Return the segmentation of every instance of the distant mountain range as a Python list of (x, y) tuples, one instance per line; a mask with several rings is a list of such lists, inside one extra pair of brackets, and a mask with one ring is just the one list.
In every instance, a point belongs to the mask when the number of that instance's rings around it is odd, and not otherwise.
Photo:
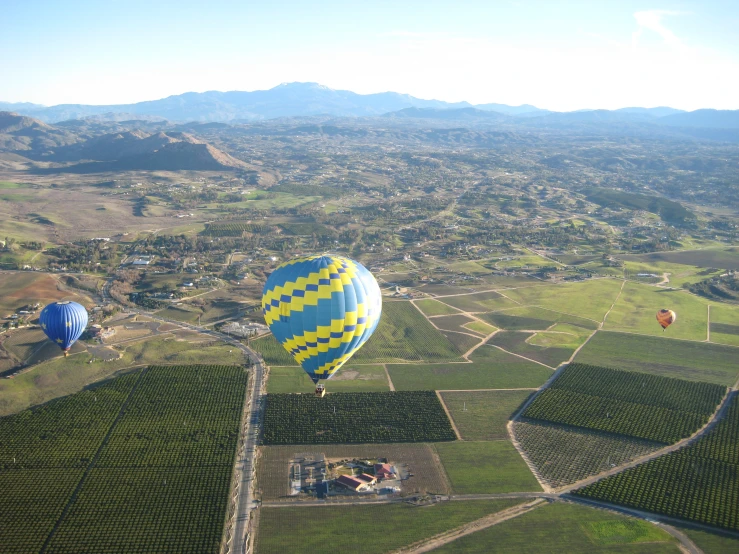
[(109, 133), (91, 137), (81, 136), (70, 131), (49, 125), (35, 119), (8, 112), (0, 112), (0, 153), (5, 152), (46, 164), (45, 172), (70, 172), (81, 173), (124, 170), (226, 170), (247, 168), (245, 164), (211, 145), (187, 133), (174, 131), (149, 133), (141, 130)]
[[(162, 99), (131, 104), (105, 105), (64, 104), (48, 107), (30, 103), (0, 103), (0, 109), (36, 118), (48, 123), (93, 117), (105, 121), (119, 121), (127, 119), (155, 120), (164, 119), (175, 122), (246, 122), (287, 117), (322, 116), (345, 117), (371, 117), (387, 115), (397, 118), (415, 118), (476, 120), (492, 122), (501, 119), (496, 116), (488, 117), (483, 112), (500, 114), (517, 119), (559, 118), (564, 121), (634, 122), (639, 120), (673, 126), (734, 129), (739, 128), (739, 111), (699, 110), (687, 112), (668, 107), (645, 108), (635, 107), (612, 110), (582, 110), (574, 112), (554, 112), (529, 105), (513, 106), (492, 103), (475, 105), (465, 102), (450, 103), (437, 100), (424, 100), (405, 94), (390, 92), (371, 94), (359, 94), (344, 90), (334, 90), (316, 83), (286, 83), (268, 90), (247, 92), (243, 91), (195, 93), (191, 92)], [(450, 109), (457, 112), (444, 113)]]

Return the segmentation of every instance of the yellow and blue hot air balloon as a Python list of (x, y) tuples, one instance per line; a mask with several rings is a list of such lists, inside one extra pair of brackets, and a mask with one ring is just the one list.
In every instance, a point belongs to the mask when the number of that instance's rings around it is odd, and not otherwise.
[[(382, 303), (380, 288), (371, 273), (358, 262), (339, 256), (319, 255), (287, 261), (279, 266), (268, 278), (263, 291), (262, 306), (266, 322), (275, 337), (303, 368), (317, 385), (319, 380), (331, 378), (370, 337), (379, 323)], [(322, 395), (324, 389), (320, 384), (315, 391)]]
[(69, 350), (85, 329), (88, 322), (88, 316), (87, 312), (83, 306), (75, 302), (66, 301), (52, 303), (46, 306), (42, 311), (39, 319), (41, 327), (49, 339), (58, 344), (66, 356)]

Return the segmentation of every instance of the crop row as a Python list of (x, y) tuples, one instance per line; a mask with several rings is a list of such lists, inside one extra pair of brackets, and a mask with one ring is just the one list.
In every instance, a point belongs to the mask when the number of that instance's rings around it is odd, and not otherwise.
[(739, 396), (735, 393), (726, 416), (707, 435), (691, 445), (575, 491), (575, 494), (698, 522), (732, 530), (739, 531), (739, 465), (737, 458), (739, 454)]
[(569, 365), (550, 388), (558, 388), (595, 396), (605, 397), (670, 409), (711, 415), (724, 395), (725, 387), (708, 383), (689, 381), (642, 373), (618, 370), (583, 364), (575, 363)]
[(455, 434), (436, 394), (432, 391), (405, 391), (399, 392), (347, 393), (332, 393), (321, 399), (308, 394), (268, 394), (264, 422), (264, 444), (364, 443), (383, 442), (421, 442), (455, 440)]
[[(0, 470), (0, 551), (14, 553), (38, 552), (45, 543), (45, 551), (62, 553), (95, 552), (218, 552), (247, 379), (242, 366), (154, 366), (122, 376), (97, 387), (0, 420), (4, 441), (0, 450), (5, 458), (8, 445), (23, 456), (14, 464), (5, 460)], [(72, 496), (79, 483), (78, 494)]]
[(528, 418), (592, 429), (654, 441), (671, 444), (689, 436), (707, 422), (708, 415), (685, 412), (578, 393), (562, 389), (547, 389), (527, 408), (523, 415)]
[(564, 486), (628, 462), (662, 447), (662, 444), (629, 437), (621, 437), (590, 430), (525, 420), (514, 423), (514, 431), (517, 440), (544, 480), (554, 487)]
[(140, 371), (121, 376), (114, 380), (92, 389), (86, 390), (10, 416), (0, 418), (0, 469), (73, 467), (86, 467), (138, 379)]
[(204, 235), (218, 237), (238, 237), (242, 236), (244, 232), (253, 233), (259, 233), (263, 230), (262, 226), (255, 224), (251, 224), (243, 222), (218, 222), (214, 223), (206, 224), (206, 227), (202, 234)]
[(150, 367), (114, 429), (97, 463), (98, 467), (123, 466), (184, 466), (191, 467), (231, 463), (238, 435), (238, 425), (247, 378), (245, 371), (229, 366), (193, 366), (183, 371), (182, 366)]

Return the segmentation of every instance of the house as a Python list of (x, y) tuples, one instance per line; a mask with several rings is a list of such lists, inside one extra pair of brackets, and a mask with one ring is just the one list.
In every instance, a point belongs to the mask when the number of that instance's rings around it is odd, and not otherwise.
[(374, 465), (375, 477), (378, 479), (397, 479), (397, 474), (394, 467), (389, 464), (385, 463), (378, 463)]
[(355, 478), (363, 482), (368, 486), (372, 486), (376, 484), (377, 482), (377, 478), (372, 476), (365, 473), (361, 473), (363, 474), (356, 475)]
[(366, 482), (355, 477), (347, 475), (342, 475), (334, 481), (336, 483), (346, 488), (355, 492), (360, 492), (363, 490), (367, 489), (370, 485)]

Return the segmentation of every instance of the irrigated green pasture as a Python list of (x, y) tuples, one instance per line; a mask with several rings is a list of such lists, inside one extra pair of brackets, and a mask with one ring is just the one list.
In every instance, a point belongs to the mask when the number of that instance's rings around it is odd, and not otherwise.
[(733, 385), (739, 376), (739, 368), (737, 364), (739, 349), (735, 347), (698, 342), (674, 340), (664, 336), (659, 337), (599, 331), (583, 348), (575, 358), (576, 362), (630, 370), (685, 379), (719, 384), (727, 386)]
[(429, 316), (446, 315), (459, 313), (457, 309), (451, 307), (436, 300), (430, 299), (415, 300), (415, 303), (425, 315)]
[(463, 439), (473, 441), (507, 439), (507, 425), (510, 417), (534, 391), (530, 390), (498, 390), (496, 391), (473, 391), (455, 392), (449, 391), (441, 393), (443, 400), (453, 419), (455, 424)]
[[(383, 365), (345, 365), (329, 380), (323, 382), (328, 392), (370, 392), (389, 391), (389, 386)], [(288, 367), (272, 366), (270, 370), (267, 386), (268, 393), (309, 393), (314, 391), (315, 386), (305, 371), (299, 367)]]
[(339, 506), (262, 508), (255, 550), (261, 554), (283, 554), (289, 552), (309, 552), (314, 554), (344, 552), (363, 554), (383, 554), (465, 524), (485, 516), (518, 504), (520, 500), (503, 499), (488, 501), (448, 502), (424, 508), (419, 508), (404, 504), (397, 504), (374, 506)]
[(473, 442), (466, 441), (438, 444), (435, 447), (452, 485), (453, 492), (457, 494), (498, 493), (540, 491), (541, 487), (518, 452), (508, 440), (497, 440), (495, 441)]
[[(682, 290), (673, 290), (635, 283), (627, 282), (619, 299), (605, 322), (604, 329), (651, 335), (702, 341), (707, 339), (707, 307), (709, 301)], [(664, 308), (676, 311), (677, 321), (664, 332), (656, 320), (657, 311)]]
[(470, 358), (473, 363), (423, 364), (388, 364), (388, 370), (392, 381), (397, 390), (422, 390), (431, 388), (437, 390), (520, 388), (540, 387), (551, 375), (552, 371), (541, 365), (491, 347), (484, 347), (475, 351)]
[(739, 346), (739, 306), (712, 303), (710, 310), (710, 338), (712, 342)]
[(530, 306), (535, 306), (558, 312), (591, 319), (597, 321), (601, 321), (617, 296), (622, 282), (612, 279), (597, 279), (582, 282), (511, 289), (504, 291), (507, 296), (523, 305)]
[(539, 507), (528, 513), (458, 539), (433, 551), (440, 554), (487, 554), (491, 552), (504, 552), (508, 554), (527, 554), (538, 552), (579, 554), (605, 553), (654, 554), (676, 554), (680, 552), (675, 539), (667, 533), (650, 523), (644, 521), (578, 505), (557, 502)]

